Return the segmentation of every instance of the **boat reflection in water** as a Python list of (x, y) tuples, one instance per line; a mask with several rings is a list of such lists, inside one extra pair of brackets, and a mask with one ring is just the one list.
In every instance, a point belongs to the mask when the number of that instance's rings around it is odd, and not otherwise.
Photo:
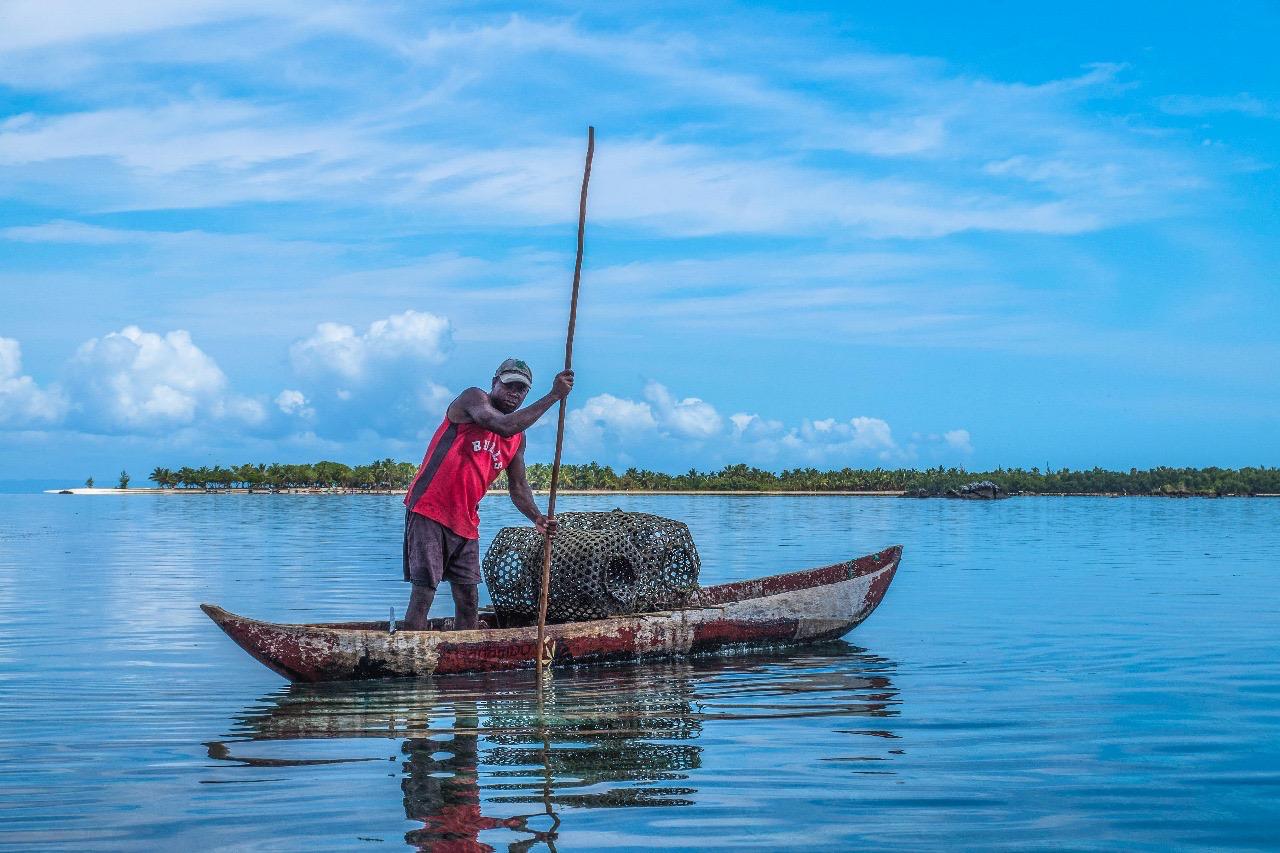
[(781, 654), (761, 654), (556, 672), (539, 704), (531, 671), (423, 680), (290, 685), (240, 716), (229, 739), (208, 744), (210, 757), (252, 766), (282, 767), (379, 759), (254, 758), (251, 742), (390, 737), (401, 741), (404, 815), (422, 826), (406, 833), (406, 843), (421, 850), (493, 850), (479, 835), (492, 830), (505, 830), (505, 849), (553, 848), (562, 822), (577, 808), (682, 807), (695, 804), (698, 792), (693, 782), (702, 763), (708, 725), (754, 725), (753, 721), (806, 717), (886, 717), (862, 733), (893, 738), (886, 725), (898, 705), (891, 662), (839, 641)]

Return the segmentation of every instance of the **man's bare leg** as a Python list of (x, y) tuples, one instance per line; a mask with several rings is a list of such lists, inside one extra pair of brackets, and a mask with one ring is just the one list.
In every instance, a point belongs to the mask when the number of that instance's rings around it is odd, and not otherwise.
[(478, 585), (450, 582), (451, 591), (455, 607), (455, 613), (454, 626), (455, 630), (466, 630), (475, 629), (478, 625)]
[(404, 630), (423, 630), (427, 629), (428, 614), (436, 593), (436, 589), (424, 584), (413, 583), (411, 595), (404, 617), (403, 626)]

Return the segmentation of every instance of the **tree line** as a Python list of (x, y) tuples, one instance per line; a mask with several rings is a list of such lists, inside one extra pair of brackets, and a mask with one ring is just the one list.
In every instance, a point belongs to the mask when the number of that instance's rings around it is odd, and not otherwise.
[[(630, 467), (621, 472), (594, 462), (581, 465), (561, 465), (560, 488), (629, 491), (810, 491), (814, 492), (923, 490), (940, 493), (977, 480), (991, 480), (1007, 492), (1040, 494), (1227, 495), (1280, 494), (1280, 467), (1188, 468), (1159, 467), (1145, 470), (1113, 471), (1095, 467), (1089, 470), (1000, 468), (989, 471), (968, 471), (962, 468), (894, 469), (838, 469), (795, 468), (775, 472), (740, 464), (713, 471), (669, 474)], [(419, 466), (388, 458), (353, 467), (333, 460), (306, 464), (259, 463), (234, 466), (155, 468), (149, 478), (162, 487), (196, 489), (254, 489), (337, 488), (357, 491), (406, 489)], [(529, 483), (536, 489), (549, 488), (551, 465), (538, 462), (527, 467)], [(506, 488), (505, 471), (494, 488)]]
[(185, 467), (175, 469), (156, 467), (148, 478), (163, 488), (199, 489), (203, 490), (241, 488), (249, 489), (338, 488), (357, 490), (390, 490), (407, 488), (416, 473), (418, 465), (388, 458), (353, 467), (343, 463), (324, 460), (310, 464), (250, 463), (235, 466)]
[[(661, 491), (924, 491), (938, 494), (974, 481), (990, 480), (1009, 493), (1055, 494), (1208, 495), (1280, 494), (1280, 467), (1249, 467), (1237, 469), (1160, 467), (1146, 470), (1112, 471), (1096, 467), (1089, 470), (1000, 468), (989, 471), (969, 471), (962, 468), (894, 469), (857, 469), (821, 470), (814, 468), (796, 468), (774, 472), (741, 464), (727, 466), (717, 471), (703, 472), (692, 469), (680, 475), (629, 468), (619, 474), (609, 467), (592, 463), (585, 465), (561, 465), (560, 488)], [(528, 479), (535, 489), (549, 487), (551, 465), (535, 464), (528, 466)]]

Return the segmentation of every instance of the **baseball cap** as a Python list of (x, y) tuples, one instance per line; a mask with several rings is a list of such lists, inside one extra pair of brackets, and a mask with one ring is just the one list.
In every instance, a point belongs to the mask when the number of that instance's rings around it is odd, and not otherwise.
[(533, 378), (531, 369), (525, 361), (513, 358), (508, 358), (499, 365), (496, 372), (497, 379), (501, 382), (521, 382), (528, 386), (532, 386)]

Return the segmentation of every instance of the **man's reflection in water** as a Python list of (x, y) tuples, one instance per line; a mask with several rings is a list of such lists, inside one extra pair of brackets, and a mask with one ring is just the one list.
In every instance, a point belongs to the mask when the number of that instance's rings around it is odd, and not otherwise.
[(406, 818), (423, 821), (424, 826), (405, 835), (406, 842), (420, 850), (442, 853), (470, 853), (474, 851), (493, 851), (493, 847), (478, 840), (481, 831), (503, 828), (532, 835), (528, 843), (542, 841), (550, 844), (555, 833), (530, 829), (527, 816), (493, 818), (482, 815), (477, 767), (479, 717), (476, 702), (459, 702), (455, 706), (452, 740), (433, 737), (406, 739), (401, 750), (409, 757), (404, 766), (406, 776), (402, 783)]
[[(897, 715), (898, 693), (892, 682), (894, 663), (842, 643), (801, 654), (743, 656), (735, 659), (647, 665), (570, 674), (550, 681), (542, 710), (531, 698), (531, 678), (516, 676), (455, 680), (446, 685), (401, 683), (295, 687), (244, 714), (236, 732), (243, 741), (293, 741), (318, 738), (383, 737), (407, 729), (418, 733), (452, 719), (453, 727), (402, 741), (404, 778), (401, 782), (405, 817), (421, 825), (404, 836), (414, 849), (457, 852), (494, 850), (479, 837), (496, 829), (492, 840), (517, 853), (539, 846), (555, 852), (561, 809), (684, 806), (695, 802), (698, 791), (688, 781), (703, 765), (702, 730), (710, 722), (747, 727), (769, 726), (788, 718), (828, 717), (851, 733), (882, 740), (897, 737), (883, 725)], [(343, 762), (351, 759), (243, 755), (250, 748), (210, 742), (209, 757), (255, 766), (284, 767)], [(833, 760), (867, 760), (863, 750)], [(874, 746), (871, 756), (902, 754)], [(485, 815), (481, 808), (508, 816)]]
[[(687, 682), (665, 683), (643, 673), (615, 678), (595, 691), (550, 700), (543, 726), (524, 708), (501, 702), (455, 702), (453, 737), (411, 738), (404, 743), (406, 777), (402, 784), (406, 816), (423, 822), (423, 827), (406, 834), (406, 842), (418, 849), (436, 851), (486, 851), (494, 849), (477, 838), (485, 830), (504, 828), (530, 836), (510, 847), (518, 851), (542, 841), (553, 850), (557, 823), (554, 807), (678, 806), (691, 804), (695, 789), (658, 784), (683, 779), (701, 764), (701, 747), (688, 742), (698, 737), (702, 727), (689, 700)], [(529, 814), (499, 819), (482, 814), (478, 765), (487, 765), (487, 801), (496, 804), (524, 804), (538, 809)], [(483, 727), (487, 749), (480, 751), (481, 707), (486, 717)], [(573, 790), (603, 786), (607, 789), (580, 794)]]

